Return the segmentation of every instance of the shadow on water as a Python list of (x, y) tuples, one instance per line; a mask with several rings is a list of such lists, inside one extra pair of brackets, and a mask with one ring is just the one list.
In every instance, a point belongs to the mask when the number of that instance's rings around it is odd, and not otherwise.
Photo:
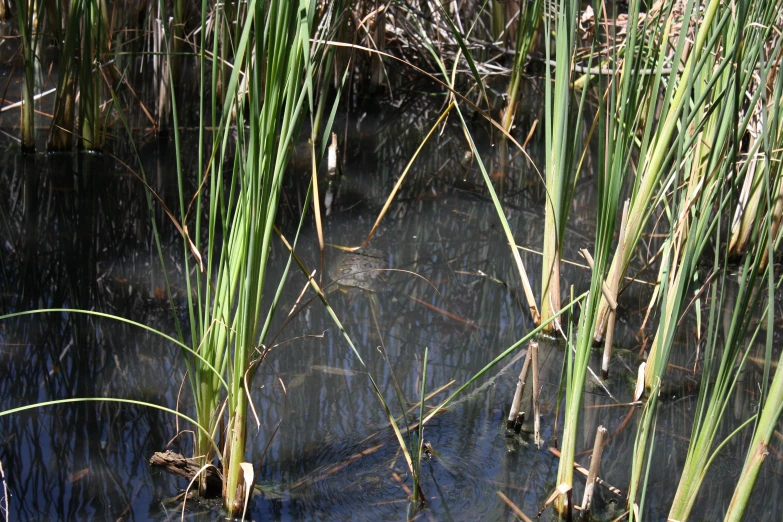
[[(370, 245), (375, 261), (365, 267), (378, 273), (379, 285), (335, 284), (328, 296), (389, 403), (399, 412), (396, 384), (403, 407), (416, 410), (424, 349), (429, 346), (428, 391), (454, 382), (427, 402), (431, 408), (533, 328), (520, 296), (515, 267), (475, 166), (463, 161), (464, 147), (457, 127), (451, 127), (424, 151)], [(277, 318), (275, 345), (250, 390), (260, 428), (251, 423), (251, 459), (261, 466), (251, 519), (400, 520), (409, 507), (404, 489), (412, 484), (397, 443), (357, 361), (319, 303), (313, 301), (302, 273), (291, 274)], [(181, 243), (159, 207), (155, 211), (168, 273), (161, 272), (143, 187), (107, 157), (87, 154), (26, 157), (8, 149), (0, 166), (0, 194), (3, 234), (1, 301), (5, 312), (64, 307), (110, 312), (173, 334), (176, 330), (165, 296), (165, 275), (173, 285), (175, 309), (185, 321)], [(0, 419), (0, 453), (11, 492), (13, 520), (171, 520), (179, 517), (180, 502), (170, 500), (185, 488), (187, 482), (148, 466), (149, 455), (167, 446), (186, 453), (193, 442), (189, 427), (154, 409), (92, 402), (30, 411)], [(558, 459), (551, 451), (563, 426), (556, 404), (565, 348), (562, 342), (541, 342), (542, 429), (545, 446), (537, 449), (528, 434), (508, 435), (504, 424), (525, 349), (507, 359), (424, 429), (435, 456), (422, 462), (422, 485), (429, 502), (420, 517), (429, 520), (506, 520), (514, 517), (496, 493), (502, 492), (533, 518), (554, 488)], [(176, 408), (184, 370), (178, 349), (135, 327), (93, 317), (58, 313), (14, 318), (0, 325), (0, 409), (65, 397), (124, 397)], [(376, 131), (352, 134), (346, 148), (345, 175), (324, 225), (327, 244), (350, 246), (360, 245), (421, 136), (418, 112), (362, 123)], [(603, 424), (609, 430), (601, 477), (623, 490), (628, 482), (639, 408), (629, 404), (644, 345), (636, 337), (652, 289), (648, 284), (634, 284), (625, 293), (616, 338), (617, 352), (605, 387), (589, 376), (582, 414), (578, 461), (587, 468), (596, 428)], [(657, 422), (656, 446), (645, 508), (649, 520), (664, 520), (686, 452), (699, 384), (692, 374), (696, 350), (695, 326), (686, 320), (672, 358), (671, 376), (679, 385), (667, 391)], [(518, 159), (506, 186), (507, 215), (521, 245), (535, 249), (541, 244), (543, 195), (535, 192), (536, 175)], [(710, 520), (723, 513), (741, 465), (749, 434), (743, 432), (717, 459), (713, 478), (702, 489), (696, 518)], [(564, 257), (579, 263), (578, 248), (591, 247), (594, 194), (590, 180), (579, 183)], [(151, 183), (166, 202), (175, 192), (171, 152), (166, 143), (148, 142), (141, 154)], [(329, 284), (346, 258), (339, 250), (327, 246), (323, 275), (313, 224), (309, 223), (300, 242), (305, 263)], [(284, 231), (292, 235), (309, 179), (294, 159), (280, 220)], [(727, 416), (726, 426), (736, 425), (755, 404), (751, 377), (761, 370), (751, 365)], [(760, 517), (776, 503), (777, 482), (760, 480), (752, 507)], [(564, 264), (564, 301), (570, 284), (578, 294), (589, 286), (589, 273), (582, 267)], [(621, 513), (625, 502), (602, 489), (598, 518), (609, 520)], [(541, 261), (533, 252), (521, 252), (534, 289), (540, 286)], [(186, 511), (187, 520), (213, 520), (219, 516), (213, 506), (192, 504)], [(280, 274), (287, 255), (278, 244), (272, 252), (272, 280)], [(781, 460), (776, 452), (764, 474), (778, 476)], [(575, 498), (580, 499), (585, 480), (576, 474)], [(541, 155), (543, 145), (537, 139), (530, 143), (531, 154)], [(188, 412), (187, 392), (178, 408)], [(590, 367), (600, 368), (598, 352)]]

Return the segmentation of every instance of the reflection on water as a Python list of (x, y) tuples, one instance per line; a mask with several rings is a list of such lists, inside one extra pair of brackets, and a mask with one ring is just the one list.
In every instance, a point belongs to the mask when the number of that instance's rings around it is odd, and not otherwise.
[[(424, 348), (429, 346), (428, 391), (440, 389), (427, 404), (435, 405), (533, 327), (519, 295), (518, 277), (498, 223), (474, 166), (462, 162), (461, 134), (452, 127), (425, 150), (369, 246), (377, 260), (366, 266), (383, 284), (333, 284), (328, 296), (393, 410), (409, 409), (408, 422), (415, 422)], [(405, 489), (412, 484), (392, 431), (358, 361), (309, 289), (302, 273), (292, 273), (281, 302), (269, 364), (261, 368), (251, 391), (261, 428), (251, 425), (250, 459), (260, 465), (259, 488), (249, 512), (252, 519), (401, 520), (408, 510)], [(2, 243), (0, 300), (3, 312), (59, 307), (106, 311), (173, 334), (177, 331), (164, 292), (168, 277), (180, 320), (186, 322), (181, 243), (159, 207), (152, 212), (162, 232), (163, 273), (153, 238), (152, 221), (142, 186), (108, 158), (92, 155), (23, 157), (10, 148), (4, 154), (0, 175)], [(191, 427), (156, 409), (89, 402), (25, 412), (0, 419), (0, 457), (9, 481), (12, 520), (171, 520), (179, 517), (180, 503), (172, 500), (187, 484), (184, 480), (149, 467), (148, 456), (165, 447), (188, 454), (192, 443)], [(532, 517), (555, 487), (557, 459), (547, 446), (554, 446), (563, 427), (557, 397), (565, 347), (560, 342), (541, 342), (542, 433), (547, 445), (538, 450), (527, 435), (509, 436), (503, 427), (525, 348), (478, 382), (466, 397), (427, 424), (424, 435), (436, 454), (421, 465), (428, 507), (420, 516), (429, 520), (506, 520), (514, 517), (496, 493), (501, 491)], [(65, 397), (125, 397), (189, 411), (189, 392), (178, 393), (185, 371), (177, 348), (139, 328), (95, 317), (54, 313), (8, 319), (0, 327), (0, 409)], [(601, 477), (622, 490), (628, 483), (638, 411), (629, 404), (642, 345), (635, 337), (650, 295), (650, 286), (635, 283), (624, 293), (610, 381), (603, 387), (590, 378), (584, 400), (579, 462), (586, 467), (597, 426), (609, 429)], [(329, 245), (360, 245), (421, 135), (404, 118), (377, 123), (378, 132), (350, 137), (344, 178), (323, 226)], [(673, 354), (670, 386), (659, 413), (645, 509), (650, 520), (664, 520), (685, 455), (698, 392), (697, 379), (689, 374), (696, 360), (695, 326), (685, 323)], [(507, 216), (520, 244), (535, 249), (541, 244), (543, 195), (536, 191), (536, 176), (519, 162), (505, 183)], [(751, 433), (743, 432), (720, 454), (701, 493), (696, 519), (713, 520), (723, 515)], [(592, 182), (587, 176), (578, 185), (565, 257), (576, 262), (578, 248), (592, 247)], [(152, 142), (141, 151), (146, 172), (162, 199), (175, 207), (171, 152), (167, 144)], [(327, 285), (345, 262), (340, 251), (327, 246), (323, 268), (312, 223), (307, 225), (299, 254)], [(776, 453), (769, 458), (751, 505), (759, 519), (777, 508), (780, 459)], [(284, 231), (293, 235), (308, 181), (294, 160), (281, 218)], [(755, 406), (756, 365), (743, 374), (721, 438)], [(571, 284), (578, 294), (589, 286), (589, 272), (566, 263), (563, 276), (564, 302)], [(604, 519), (619, 515), (624, 502), (603, 489), (599, 504)], [(215, 520), (218, 516), (215, 505), (192, 503), (185, 512), (189, 520)], [(521, 252), (533, 288), (539, 288), (540, 260), (533, 252)], [(287, 258), (278, 244), (272, 254), (273, 281)], [(580, 498), (584, 480), (577, 474), (575, 498)], [(541, 144), (533, 140), (530, 152), (540, 155)], [(590, 367), (600, 368), (599, 354)]]

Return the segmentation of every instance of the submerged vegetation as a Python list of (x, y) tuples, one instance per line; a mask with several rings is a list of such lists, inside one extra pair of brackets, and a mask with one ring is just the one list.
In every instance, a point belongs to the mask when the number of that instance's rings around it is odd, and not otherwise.
[[(272, 425), (253, 400), (254, 379), (265, 366), (274, 374), (283, 403), (289, 390), (272, 361), (279, 333), (299, 313), (320, 305), (364, 380), (358, 394), (371, 396), (393, 436), (406, 476), (391, 472), (409, 500), (408, 519), (427, 509), (441, 486), (425, 474), (425, 461), (441, 458), (426, 440), (429, 422), (509, 371), (519, 377), (502, 434), (512, 448), (531, 432), (536, 448), (550, 447), (559, 459), (555, 487), (534, 502), (570, 519), (581, 504), (581, 517), (601, 519), (596, 483), (623, 498), (623, 507), (611, 518), (689, 520), (717, 461), (730, 445), (741, 445), (743, 463), (730, 502), (717, 507), (726, 520), (743, 520), (760, 473), (778, 436), (783, 402), (783, 351), (779, 345), (780, 242), (783, 235), (783, 0), (673, 0), (616, 2), (561, 0), (506, 2), (251, 0), (244, 2), (147, 2), (141, 7), (98, 0), (16, 2), (5, 13), (17, 53), (4, 95), (3, 128), (16, 133), (21, 162), (35, 161), (37, 140), (53, 153), (89, 154), (84, 173), (96, 157), (120, 164), (144, 191), (144, 211), (152, 223), (145, 241), (153, 245), (163, 277), (154, 295), (164, 303), (171, 330), (156, 329), (108, 309), (95, 309), (74, 290), (64, 305), (8, 305), (0, 318), (5, 324), (33, 314), (58, 314), (109, 319), (153, 332), (179, 350), (182, 382), (165, 383), (177, 402), (103, 396), (95, 389), (6, 406), (2, 416), (46, 405), (93, 401), (149, 407), (193, 424), (174, 433), (188, 455), (159, 451), (156, 462), (187, 478), (186, 496), (218, 497), (229, 517), (244, 517), (261, 482), (259, 473), (282, 420)], [(390, 362), (378, 318), (381, 308), (372, 292), (400, 276), (420, 281), (442, 301), (427, 301), (407, 286), (406, 297), (473, 332), (479, 319), (444, 309), (438, 284), (411, 270), (385, 267), (383, 255), (366, 248), (394, 213), (409, 172), (438, 146), (456, 151), (430, 173), (420, 193), (437, 192), (431, 180), (457, 167), (459, 182), (488, 202), (513, 273), (510, 284), (482, 271), (448, 271), (482, 278), (514, 290), (525, 318), (510, 347), (495, 347), (483, 368), (434, 406), (427, 403), (449, 386), (433, 379), (434, 348), (408, 355), (419, 370), (412, 390), (399, 383)], [(394, 101), (399, 92), (425, 91), (414, 126), (423, 130), (403, 170), (391, 173), (390, 192), (371, 229), (328, 246), (323, 224), (344, 183), (337, 145), (362, 123), (359, 97)], [(667, 505), (649, 506), (655, 468), (665, 449), (655, 445), (662, 410), (677, 391), (673, 368), (697, 382), (685, 460), (669, 467), (666, 480), (677, 486)], [(378, 339), (358, 339), (344, 323), (321, 275), (333, 248), (354, 252), (357, 269), (377, 276), (371, 288), (353, 285), (369, 295), (362, 320), (376, 328)], [(539, 193), (533, 227), (543, 222), (530, 250), (541, 254), (540, 280), (524, 266), (520, 223), (509, 217), (520, 194)], [(152, 180), (138, 142), (152, 133), (173, 146), (170, 186)], [(611, 436), (584, 405), (592, 390), (631, 410)], [(616, 353), (617, 327), (637, 315), (638, 356), (624, 358)], [(601, 461), (625, 459), (627, 487), (619, 492), (602, 473)], [(574, 483), (579, 444), (594, 448), (587, 487)], [(552, 354), (561, 354), (560, 382), (546, 389), (540, 373)], [(563, 268), (577, 249), (584, 260), (587, 278), (567, 278)], [(591, 222), (576, 248), (568, 248), (575, 216)], [(742, 393), (753, 397), (738, 423), (726, 413)], [(282, 320), (283, 295), (296, 280), (304, 286)], [(579, 185), (591, 187), (595, 208), (576, 209)], [(389, 162), (401, 152), (385, 138), (373, 152)], [(635, 430), (630, 451), (612, 443), (623, 429)], [(175, 229), (179, 253), (167, 251), (164, 228)], [(32, 168), (24, 167), (25, 203), (33, 197)], [(555, 411), (541, 411), (543, 392), (557, 397)], [(285, 228), (281, 216), (298, 197), (298, 210)], [(517, 518), (527, 518), (510, 497), (498, 492)], [(10, 262), (1, 262), (3, 280), (11, 289)], [(310, 364), (347, 378), (348, 369)], [(352, 454), (343, 468), (379, 449)], [(653, 290), (634, 294), (641, 307), (627, 296), (642, 284)], [(312, 227), (316, 246), (300, 245)], [(747, 373), (749, 361), (757, 361), (761, 375)], [(296, 181), (307, 190), (286, 197)], [(274, 252), (283, 268), (271, 275)], [(10, 232), (14, 209), (2, 218)], [(7, 120), (18, 106), (19, 125)], [(500, 311), (494, 327), (507, 327)], [(534, 118), (520, 112), (534, 106)]]

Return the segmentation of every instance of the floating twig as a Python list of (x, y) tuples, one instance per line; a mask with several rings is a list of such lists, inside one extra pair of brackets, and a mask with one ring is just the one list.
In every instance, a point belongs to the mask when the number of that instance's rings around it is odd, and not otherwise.
[(505, 502), (518, 518), (522, 519), (525, 522), (532, 522), (532, 520), (527, 516), (504, 494), (500, 491), (497, 491), (497, 495)]

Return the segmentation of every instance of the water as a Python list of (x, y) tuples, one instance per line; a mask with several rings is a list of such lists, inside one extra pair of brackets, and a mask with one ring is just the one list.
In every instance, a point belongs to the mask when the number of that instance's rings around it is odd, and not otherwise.
[[(401, 412), (394, 383), (399, 383), (404, 409), (413, 408), (420, 392), (423, 351), (429, 347), (428, 392), (454, 382), (426, 403), (434, 406), (532, 328), (509, 250), (476, 168), (460, 164), (465, 143), (454, 124), (423, 152), (369, 246), (381, 253), (386, 269), (382, 292), (333, 286), (328, 297), (395, 414)], [(302, 273), (293, 271), (285, 288), (270, 344), (275, 345), (253, 383), (251, 393), (260, 428), (251, 420), (249, 457), (260, 466), (259, 486), (247, 516), (254, 520), (401, 520), (409, 509), (405, 488), (412, 485), (396, 440), (361, 365), (310, 290)], [(43, 308), (79, 308), (115, 314), (174, 335), (176, 328), (165, 298), (166, 277), (171, 282), (179, 319), (186, 322), (183, 250), (179, 238), (158, 203), (154, 207), (166, 272), (160, 266), (143, 185), (109, 157), (88, 154), (24, 157), (6, 143), (0, 173), (2, 244), (0, 292), (3, 313)], [(192, 445), (192, 427), (161, 410), (99, 401), (36, 409), (0, 418), (0, 458), (6, 475), (12, 520), (173, 520), (180, 517), (181, 503), (172, 499), (186, 487), (186, 481), (146, 464), (151, 454), (166, 447), (188, 454)], [(556, 407), (565, 346), (560, 342), (541, 342), (542, 448), (536, 448), (529, 434), (508, 435), (504, 425), (525, 348), (503, 361), (453, 406), (426, 425), (425, 435), (436, 455), (422, 464), (422, 486), (429, 503), (417, 518), (428, 520), (513, 520), (513, 515), (496, 493), (502, 492), (533, 518), (555, 487), (558, 459), (549, 449), (563, 429)], [(136, 326), (94, 317), (54, 313), (5, 319), (0, 326), (0, 410), (68, 397), (123, 397), (192, 412), (187, 384), (179, 395), (185, 369), (177, 347)], [(327, 244), (353, 246), (362, 243), (427, 125), (415, 107), (407, 111), (377, 110), (362, 120), (362, 131), (349, 133), (345, 178), (323, 229)], [(578, 438), (579, 462), (587, 468), (596, 427), (605, 425), (610, 439), (604, 451), (602, 479), (626, 492), (639, 408), (629, 405), (643, 345), (636, 337), (651, 291), (650, 285), (634, 284), (623, 295), (608, 393), (589, 376)], [(685, 457), (699, 381), (686, 370), (671, 368), (671, 380), (677, 383), (662, 400), (644, 510), (645, 520), (665, 520)], [(518, 162), (504, 184), (507, 216), (521, 246), (539, 249), (543, 230), (543, 194), (532, 171)], [(692, 519), (717, 520), (726, 509), (752, 433), (746, 429), (725, 448), (710, 469)], [(139, 153), (151, 185), (170, 208), (178, 208), (171, 142), (146, 138)], [(750, 520), (776, 520), (780, 509), (780, 436), (774, 440), (751, 503)], [(587, 175), (579, 182), (564, 257), (579, 263), (578, 248), (592, 248), (593, 179)], [(292, 238), (306, 190), (308, 158), (294, 157), (279, 218), (285, 234)], [(753, 364), (744, 373), (719, 435), (721, 440), (755, 408), (759, 368)], [(305, 223), (299, 255), (328, 284), (329, 265), (339, 261), (339, 251), (327, 246), (323, 272), (313, 223)], [(693, 313), (682, 326), (671, 363), (690, 370), (697, 358)], [(563, 268), (564, 303), (571, 284), (578, 295), (589, 286), (589, 271), (566, 263)], [(221, 515), (213, 503), (190, 502), (185, 509), (186, 520), (215, 520)], [(622, 513), (624, 502), (603, 489), (598, 514), (607, 521)], [(522, 257), (536, 294), (542, 265), (537, 255), (524, 250)], [(270, 282), (277, 282), (287, 257), (281, 245), (274, 245)], [(575, 498), (580, 500), (584, 479), (575, 473)], [(530, 153), (540, 158), (543, 144), (534, 139)], [(590, 368), (601, 368), (597, 351)], [(417, 407), (406, 419), (416, 421)], [(656, 268), (643, 277), (655, 279)]]

